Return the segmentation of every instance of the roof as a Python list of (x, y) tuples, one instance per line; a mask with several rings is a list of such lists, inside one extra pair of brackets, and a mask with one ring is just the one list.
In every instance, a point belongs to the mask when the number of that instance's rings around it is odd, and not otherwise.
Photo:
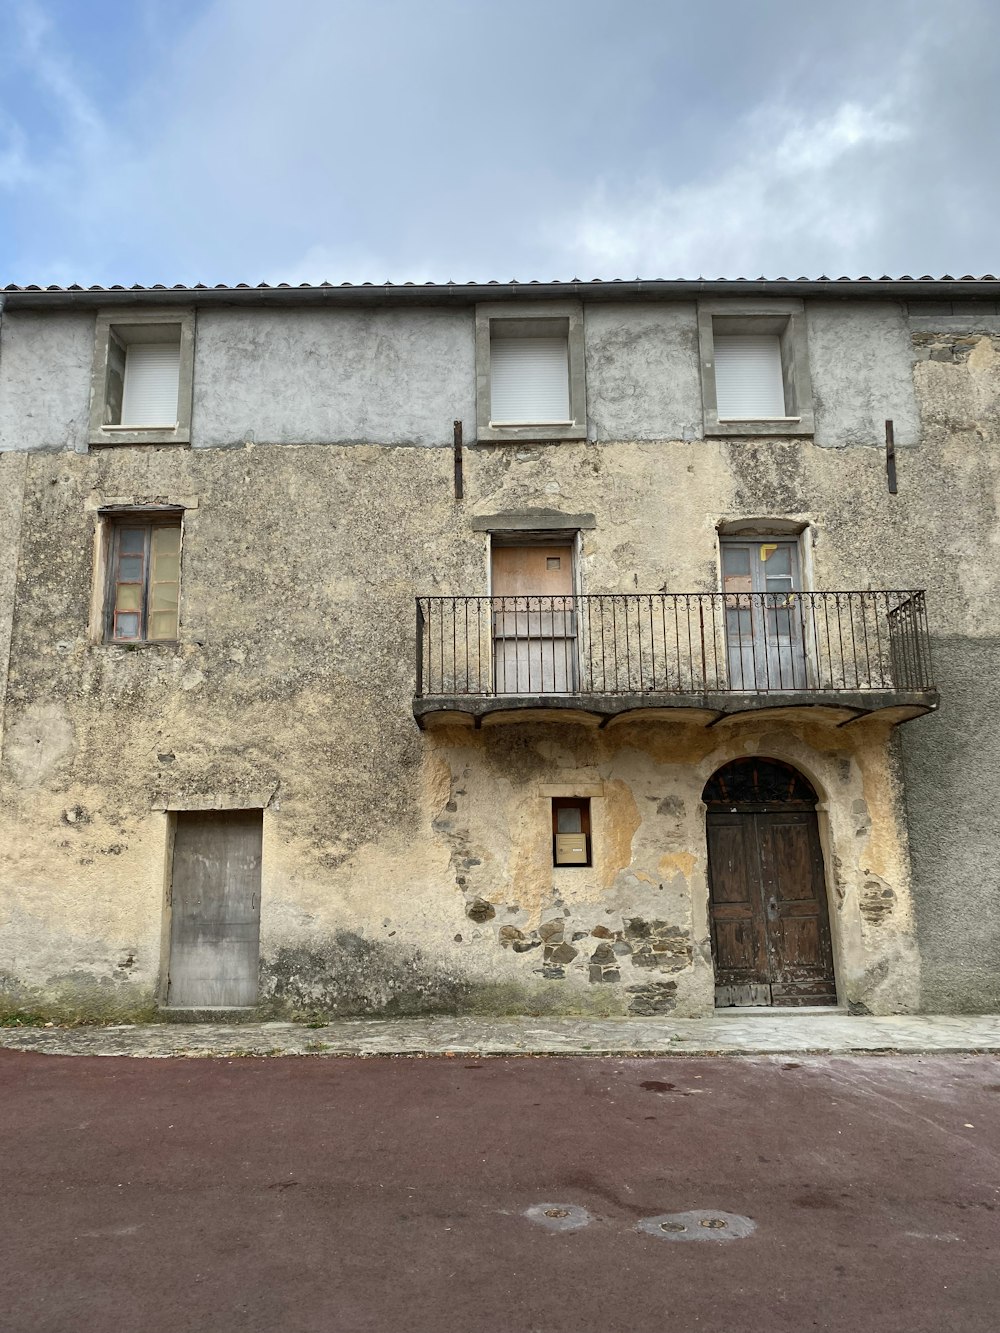
[(1000, 282), (994, 275), (944, 276), (859, 277), (694, 279), (591, 279), (467, 282), (343, 283), (174, 285), (50, 286), (10, 284), (0, 289), (0, 297), (7, 305), (24, 307), (202, 303), (456, 304), (465, 305), (485, 300), (534, 299), (558, 296), (605, 300), (629, 298), (685, 298), (728, 295), (929, 298), (938, 300), (999, 298)]

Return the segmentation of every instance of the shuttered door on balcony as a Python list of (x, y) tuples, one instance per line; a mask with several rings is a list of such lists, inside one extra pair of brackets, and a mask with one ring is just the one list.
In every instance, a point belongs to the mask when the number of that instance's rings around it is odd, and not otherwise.
[(538, 545), (521, 547), (494, 546), (492, 553), (492, 579), (495, 689), (497, 693), (528, 694), (568, 693), (576, 689), (578, 678), (572, 546)]
[(717, 409), (720, 420), (761, 420), (782, 418), (786, 415), (779, 338), (771, 335), (715, 335), (714, 343)]
[(178, 343), (134, 343), (127, 346), (121, 424), (129, 426), (153, 426), (172, 427), (176, 425), (178, 400), (180, 348)]
[(500, 424), (544, 424), (570, 421), (567, 337), (493, 337), (491, 341), (491, 421)]

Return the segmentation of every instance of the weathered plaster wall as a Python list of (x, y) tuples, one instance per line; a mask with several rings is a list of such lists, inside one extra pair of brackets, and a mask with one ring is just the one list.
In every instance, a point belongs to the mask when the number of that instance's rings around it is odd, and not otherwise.
[[(696, 303), (660, 302), (640, 305), (596, 303), (585, 307), (589, 436), (597, 440), (700, 440), (703, 428)], [(910, 332), (901, 302), (855, 304), (827, 301), (805, 303), (815, 415), (815, 445), (834, 448), (859, 445), (884, 449), (884, 420), (892, 417), (899, 446), (915, 444), (919, 437), (919, 421), (913, 386)]]
[(925, 493), (936, 539), (928, 542), (928, 583), (933, 589), (934, 662), (943, 700), (940, 714), (902, 732), (918, 937), (923, 963), (923, 1008), (933, 1011), (996, 1011), (1000, 1006), (1000, 750), (997, 740), (1000, 690), (1000, 337), (969, 332), (969, 318), (917, 319), (915, 381), (923, 415), (924, 448), (928, 463), (911, 482)]
[(861, 318), (858, 308), (849, 303), (820, 301), (806, 303), (806, 312), (816, 427), (815, 443), (828, 447), (871, 446), (885, 449), (885, 419), (893, 419), (896, 444), (904, 447), (918, 443), (920, 428), (912, 377), (912, 351), (907, 318), (901, 302), (867, 303)]
[(94, 351), (94, 312), (40, 312), (4, 309), (0, 321), (0, 450), (86, 450), (89, 426), (90, 383)]
[[(250, 439), (262, 444), (355, 443), (450, 445), (452, 420), (463, 420), (467, 441), (476, 436), (474, 308), (211, 309), (198, 312), (192, 423), (193, 447), (232, 446)], [(597, 441), (690, 440), (703, 436), (696, 303), (680, 302), (594, 303), (584, 307), (589, 435)], [(816, 445), (884, 445), (884, 418), (893, 417), (900, 446), (916, 442), (917, 430), (909, 334), (901, 303), (843, 303), (825, 301), (806, 304), (816, 418)], [(7, 310), (0, 328), (0, 449), (87, 449), (94, 313)]]
[(24, 455), (0, 454), (0, 753), (2, 753), (4, 712), (3, 705), (6, 690), (14, 607), (26, 459)]
[(453, 419), (463, 419), (473, 432), (475, 419), (474, 311), (470, 310), (416, 309), (349, 310), (202, 310), (198, 317), (192, 439), (197, 448), (240, 443), (246, 438), (279, 443), (378, 442), (382, 444), (451, 445)]
[[(54, 1005), (79, 1014), (140, 1011), (155, 1000), (161, 969), (166, 818), (161, 809), (221, 804), (266, 807), (262, 932), (263, 999), (278, 1011), (393, 1012), (455, 1009), (696, 1011), (711, 1006), (701, 788), (718, 763), (753, 750), (800, 763), (823, 793), (842, 995), (875, 1011), (913, 1007), (917, 979), (905, 844), (885, 738), (864, 724), (842, 731), (765, 719), (710, 731), (645, 722), (598, 735), (565, 725), (442, 735), (418, 732), (409, 713), (413, 686), (413, 595), (486, 590), (488, 537), (470, 530), (470, 516), (544, 506), (598, 514), (598, 528), (584, 533), (583, 578), (588, 590), (717, 586), (715, 524), (725, 515), (769, 513), (777, 495), (821, 526), (816, 582), (863, 582), (870, 550), (837, 496), (868, 483), (871, 451), (799, 450), (799, 471), (788, 480), (785, 444), (755, 447), (756, 470), (733, 466), (733, 443), (469, 449), (465, 503), (454, 503), (449, 451), (399, 447), (244, 447), (222, 450), (124, 449), (27, 457), (21, 562), (0, 802), (0, 966), (12, 977), (11, 1002)], [(180, 646), (127, 649), (88, 640), (95, 512), (109, 501), (185, 503)], [(598, 783), (595, 873), (551, 870), (545, 784)]]
[(697, 316), (695, 302), (661, 302), (639, 306), (628, 303), (585, 306), (585, 328), (589, 437), (598, 440), (688, 440), (701, 438), (703, 431)]

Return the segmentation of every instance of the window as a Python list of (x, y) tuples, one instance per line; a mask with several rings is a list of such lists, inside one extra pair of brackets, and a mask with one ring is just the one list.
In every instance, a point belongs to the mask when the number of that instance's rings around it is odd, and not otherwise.
[(552, 799), (553, 850), (553, 864), (557, 866), (592, 865), (591, 849), (590, 798), (557, 797)]
[(484, 305), (477, 308), (477, 405), (479, 441), (583, 439), (586, 433), (586, 409), (582, 306), (576, 302), (539, 302), (510, 305)]
[(194, 333), (194, 312), (129, 312), (120, 316), (105, 311), (98, 315), (92, 387), (90, 444), (185, 443), (190, 441), (191, 394)]
[(699, 303), (699, 333), (701, 356), (705, 435), (811, 435), (814, 429), (804, 310), (800, 300), (753, 303), (721, 301)]
[(178, 626), (181, 525), (179, 514), (165, 514), (155, 517), (132, 515), (114, 516), (108, 520), (107, 577), (104, 622), (104, 640), (111, 643), (171, 642), (177, 640)]
[(717, 405), (720, 420), (754, 420), (777, 419), (786, 416), (779, 338), (775, 335), (726, 335), (716, 334), (714, 338)]

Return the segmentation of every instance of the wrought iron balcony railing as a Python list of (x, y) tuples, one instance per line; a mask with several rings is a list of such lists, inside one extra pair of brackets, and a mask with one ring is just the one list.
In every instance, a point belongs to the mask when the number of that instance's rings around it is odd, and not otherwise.
[(417, 599), (417, 697), (626, 695), (669, 696), (724, 694), (839, 694), (878, 691), (902, 693), (934, 690), (924, 591), (795, 592), (605, 594), (578, 596), (507, 595), (488, 597), (422, 597)]

